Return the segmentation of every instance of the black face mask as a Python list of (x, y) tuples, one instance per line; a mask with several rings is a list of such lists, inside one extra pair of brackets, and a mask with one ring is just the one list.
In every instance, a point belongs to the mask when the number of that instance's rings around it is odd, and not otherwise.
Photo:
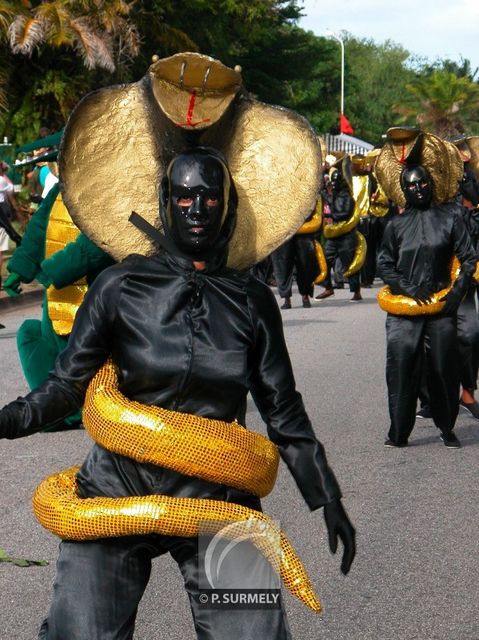
[(420, 165), (411, 169), (405, 169), (401, 176), (401, 187), (408, 205), (417, 209), (426, 209), (430, 206), (432, 199), (432, 181), (430, 176), (426, 169)]
[(199, 257), (210, 249), (219, 237), (226, 214), (229, 188), (229, 178), (221, 161), (216, 157), (204, 154), (180, 155), (172, 164), (167, 178), (162, 185), (162, 193), (163, 203), (166, 207), (166, 214), (171, 238), (181, 251), (193, 257)]

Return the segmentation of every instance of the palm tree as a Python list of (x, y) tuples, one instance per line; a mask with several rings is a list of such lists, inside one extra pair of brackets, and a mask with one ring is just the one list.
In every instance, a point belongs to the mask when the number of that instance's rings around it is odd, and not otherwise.
[(84, 64), (88, 69), (100, 68), (113, 71), (121, 55), (137, 56), (140, 40), (135, 26), (127, 19), (133, 2), (122, 0), (105, 0), (98, 2), (91, 0), (76, 1), (70, 0), (42, 1), (35, 6), (30, 2), (13, 2), (4, 4), (16, 5), (17, 11), (8, 28), (9, 43), (14, 54), (32, 55), (33, 51), (41, 45), (49, 45), (55, 48), (66, 47), (74, 50), (82, 57)]
[(479, 86), (466, 76), (458, 77), (455, 73), (442, 69), (434, 70), (429, 76), (421, 76), (406, 86), (406, 93), (402, 102), (395, 105), (392, 110), (398, 114), (397, 124), (406, 124), (417, 125), (444, 138), (449, 138), (466, 133), (470, 134), (479, 133), (478, 125), (479, 115)]
[(121, 81), (132, 58), (139, 54), (140, 40), (136, 26), (129, 16), (133, 0), (36, 0), (0, 0), (0, 129), (6, 131), (12, 136), (21, 131), (20, 141), (34, 134), (42, 123), (54, 128), (62, 126), (78, 99), (93, 88), (112, 81)]

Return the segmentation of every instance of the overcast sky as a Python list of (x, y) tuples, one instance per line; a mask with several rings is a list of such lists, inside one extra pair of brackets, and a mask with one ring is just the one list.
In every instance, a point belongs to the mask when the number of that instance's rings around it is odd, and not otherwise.
[(343, 29), (358, 38), (369, 38), (380, 44), (389, 39), (401, 45), (413, 54), (423, 56), (432, 61), (438, 58), (448, 58), (459, 62), (461, 57), (470, 60), (473, 70), (479, 66), (479, 0), (307, 0), (303, 0), (303, 13), (307, 14), (298, 25), (322, 37), (328, 28), (339, 34)]

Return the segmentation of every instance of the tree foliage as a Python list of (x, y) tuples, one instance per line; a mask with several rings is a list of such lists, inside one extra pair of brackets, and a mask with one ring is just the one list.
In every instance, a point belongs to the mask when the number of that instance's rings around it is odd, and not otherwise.
[[(339, 119), (341, 67), (338, 43), (298, 28), (301, 0), (113, 0), (0, 0), (0, 135), (7, 135), (19, 144), (35, 138), (40, 124), (55, 129), (62, 126), (77, 101), (89, 91), (107, 85), (138, 80), (146, 73), (154, 54), (164, 57), (183, 51), (198, 51), (217, 58), (229, 66), (241, 65), (246, 88), (260, 100), (294, 109), (308, 118), (318, 133), (337, 132)], [(476, 72), (466, 59), (458, 63), (447, 60), (411, 65), (408, 50), (390, 41), (380, 44), (345, 33), (345, 112), (355, 130), (355, 135), (378, 145), (382, 143), (381, 135), (396, 122), (420, 122), (422, 126), (443, 129), (437, 115), (444, 106), (445, 94), (438, 101), (422, 96), (427, 89), (445, 92), (444, 73), (448, 74), (450, 90), (454, 90), (449, 116), (455, 128), (473, 132), (477, 115), (474, 89)]]
[(445, 69), (434, 69), (430, 75), (419, 76), (406, 86), (402, 100), (395, 105), (394, 110), (398, 115), (397, 123), (418, 125), (423, 128), (442, 137), (451, 138), (461, 134), (472, 132), (479, 119), (479, 86), (470, 80), (467, 74), (459, 76)]
[(410, 53), (400, 45), (388, 40), (380, 45), (369, 39), (357, 39), (348, 34), (344, 34), (346, 75), (345, 86), (345, 111), (358, 137), (368, 141), (377, 146), (382, 144), (381, 135), (394, 124), (392, 110), (393, 105), (397, 103), (404, 85), (413, 79), (415, 73), (405, 65)]
[[(0, 81), (4, 91), (0, 96), (0, 106), (7, 106), (6, 95), (9, 99), (6, 115), (0, 117), (0, 126), (20, 141), (31, 134), (31, 129), (40, 119), (52, 127), (67, 114), (71, 107), (84, 93), (100, 86), (139, 79), (147, 71), (153, 53), (162, 57), (186, 50), (199, 51), (218, 58), (228, 65), (242, 65), (246, 87), (261, 99), (285, 105), (300, 105), (304, 91), (299, 91), (297, 81), (314, 73), (314, 62), (308, 48), (322, 49), (313, 37), (294, 25), (300, 14), (298, 0), (186, 0), (180, 3), (175, 0), (151, 0), (143, 2), (120, 0), (64, 0), (31, 2), (22, 0), (8, 2), (0, 0), (1, 51), (8, 60), (6, 75)], [(34, 79), (26, 85), (25, 76)], [(23, 75), (27, 66), (30, 72)]]

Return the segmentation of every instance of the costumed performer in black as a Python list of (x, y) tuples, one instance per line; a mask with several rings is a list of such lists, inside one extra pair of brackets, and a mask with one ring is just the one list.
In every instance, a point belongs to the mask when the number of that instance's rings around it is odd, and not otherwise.
[[(340, 489), (297, 393), (283, 334), (281, 317), (271, 289), (250, 275), (248, 267), (264, 257), (298, 227), (317, 195), (316, 139), (308, 124), (294, 113), (253, 101), (242, 87), (240, 74), (203, 55), (187, 53), (156, 61), (143, 81), (90, 93), (75, 109), (65, 129), (60, 165), (65, 199), (75, 223), (95, 241), (122, 262), (103, 271), (95, 280), (77, 314), (67, 349), (59, 355), (54, 372), (42, 386), (0, 411), (0, 436), (14, 439), (39, 431), (80, 406), (90, 383), (84, 407), (84, 424), (99, 439), (80, 468), (52, 476), (38, 488), (33, 505), (40, 521), (64, 538), (61, 547), (51, 609), (39, 638), (51, 640), (120, 640), (132, 638), (137, 608), (149, 578), (152, 558), (169, 552), (180, 566), (190, 600), (198, 639), (225, 640), (257, 637), (274, 640), (290, 639), (284, 609), (210, 610), (199, 603), (198, 520), (239, 520), (267, 522), (258, 497), (266, 492), (255, 485), (267, 466), (274, 473), (274, 447), (285, 460), (311, 510), (323, 507), (331, 550), (335, 553), (339, 538), (344, 545), (341, 571), (348, 573), (355, 553), (354, 530), (342, 506)], [(267, 425), (270, 441), (234, 423), (250, 391)], [(308, 584), (288, 552), (279, 565), (297, 595), (319, 610)], [(272, 226), (267, 216), (276, 216), (275, 199), (293, 194), (287, 226)], [(103, 174), (105, 191), (81, 186), (94, 158), (95, 177)], [(218, 141), (224, 152), (194, 145), (182, 153), (171, 149), (187, 142)], [(310, 156), (299, 171), (291, 176), (290, 159), (296, 152)], [(153, 436), (154, 462), (173, 439), (172, 451), (152, 464), (145, 443)], [(124, 170), (111, 185), (112, 154)], [(261, 176), (270, 161), (274, 167), (263, 185)], [(155, 238), (154, 242), (131, 224), (130, 219)], [(191, 453), (188, 464), (178, 458), (185, 449)], [(105, 131), (122, 132), (105, 143)], [(276, 147), (277, 129), (288, 131)], [(234, 445), (251, 437), (255, 446)], [(193, 429), (206, 429), (206, 436), (191, 435)], [(98, 207), (98, 198), (104, 198), (109, 207)], [(159, 196), (161, 224), (156, 216)], [(236, 125), (225, 128), (225, 118)]]
[[(476, 308), (476, 298), (477, 284), (474, 278), (458, 308), (457, 317), (458, 353), (459, 362), (461, 387), (460, 404), (464, 411), (476, 419), (479, 419), (479, 404), (475, 398), (475, 393), (479, 368), (479, 319)], [(464, 164), (463, 176), (459, 186), (459, 192), (458, 197), (465, 223), (470, 234), (473, 246), (477, 253), (479, 246), (479, 183), (476, 177), (476, 167), (479, 160), (479, 137), (473, 137), (469, 138), (461, 137), (452, 142), (458, 149)], [(427, 367), (424, 367), (420, 395), (421, 406), (416, 415), (417, 418), (430, 418), (431, 414), (427, 389)]]
[(272, 253), (271, 258), (279, 295), (284, 300), (281, 309), (291, 309), (293, 279), (295, 275), (298, 290), (302, 298), (302, 307), (307, 308), (311, 307), (310, 297), (314, 295), (314, 283), (320, 272), (320, 268), (316, 253), (316, 235), (321, 226), (321, 216), (318, 209), (323, 206), (320, 199), (318, 205), (293, 237), (288, 240)]
[[(461, 371), (461, 383), (462, 389), (460, 404), (466, 411), (476, 419), (479, 419), (479, 404), (475, 398), (479, 368), (479, 319), (476, 308), (477, 281), (473, 280), (464, 298), (459, 307), (457, 315), (457, 327), (459, 347), (459, 359)], [(479, 258), (479, 137), (475, 136), (467, 138), (461, 138), (454, 141), (464, 162), (463, 169), (463, 175), (459, 188), (464, 219), (470, 234), (473, 245)]]
[[(337, 262), (339, 258), (344, 274), (353, 262), (357, 249), (357, 228), (360, 217), (360, 211), (355, 209), (352, 180), (352, 163), (349, 155), (343, 154), (330, 169), (331, 197), (331, 212), (332, 224), (323, 226), (323, 232), (326, 239), (324, 250), (327, 266), (327, 276), (323, 283), (324, 291), (316, 296), (315, 300), (322, 300), (335, 294), (331, 279), (331, 270), (337, 266)], [(354, 294), (350, 301), (358, 301), (362, 300), (360, 289), (360, 274), (359, 270), (348, 276), (349, 291)]]
[[(408, 128), (391, 128), (387, 134), (388, 138), (378, 158), (375, 171), (381, 185), (390, 198), (405, 210), (402, 214), (393, 218), (386, 227), (378, 259), (379, 275), (390, 288), (378, 295), (379, 304), (388, 312), (386, 323), (387, 352), (386, 373), (391, 424), (385, 446), (405, 447), (414, 426), (423, 357), (427, 367), (427, 381), (432, 417), (447, 448), (458, 448), (460, 443), (453, 431), (459, 408), (459, 366), (457, 354), (456, 314), (459, 306), (470, 285), (476, 264), (476, 255), (459, 206), (454, 199), (463, 171), (462, 162), (455, 146), (432, 135)], [(455, 256), (461, 264), (458, 276), (451, 274), (452, 261)]]
[(367, 248), (366, 253), (365, 260), (360, 272), (360, 282), (362, 287), (371, 288), (374, 281), (376, 266), (376, 246), (377, 242), (376, 233), (376, 220), (371, 213), (371, 198), (373, 191), (373, 181), (371, 173), (372, 167), (369, 159), (362, 154), (356, 154), (351, 157), (353, 174), (352, 179), (353, 191), (356, 208), (359, 209), (360, 217), (358, 229), (365, 239)]

